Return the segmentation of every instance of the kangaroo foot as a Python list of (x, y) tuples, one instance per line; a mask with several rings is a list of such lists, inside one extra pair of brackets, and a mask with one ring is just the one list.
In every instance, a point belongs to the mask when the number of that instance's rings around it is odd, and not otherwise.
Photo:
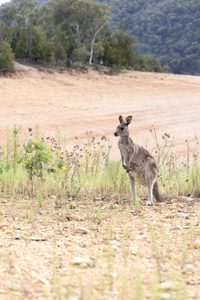
[(153, 201), (147, 200), (145, 200), (142, 204), (142, 205), (151, 206), (153, 205)]
[(146, 205), (150, 206), (154, 205), (152, 204), (154, 203), (148, 200), (146, 201)]

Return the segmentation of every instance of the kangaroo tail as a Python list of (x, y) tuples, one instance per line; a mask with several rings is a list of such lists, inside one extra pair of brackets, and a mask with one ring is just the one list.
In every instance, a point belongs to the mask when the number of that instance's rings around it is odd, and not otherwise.
[(158, 202), (163, 202), (167, 200), (167, 198), (161, 195), (160, 191), (159, 190), (157, 180), (154, 184), (153, 189), (153, 195)]

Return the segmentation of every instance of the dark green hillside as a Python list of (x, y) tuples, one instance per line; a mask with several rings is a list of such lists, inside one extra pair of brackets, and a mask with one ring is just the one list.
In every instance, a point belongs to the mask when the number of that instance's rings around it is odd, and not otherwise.
[(135, 50), (143, 54), (152, 54), (164, 65), (169, 65), (172, 72), (179, 73), (187, 73), (200, 75), (200, 0), (189, 0), (187, 1), (177, 0), (102, 0), (97, 2), (103, 2), (113, 6), (112, 10), (113, 18), (111, 22), (112, 28), (116, 27), (119, 23), (123, 25), (125, 32), (129, 35), (134, 36), (134, 42)]

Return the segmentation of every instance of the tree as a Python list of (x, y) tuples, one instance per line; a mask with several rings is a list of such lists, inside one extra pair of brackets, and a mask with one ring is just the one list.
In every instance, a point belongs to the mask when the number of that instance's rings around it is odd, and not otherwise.
[(18, 21), (19, 23), (23, 22), (23, 25), (25, 37), (26, 46), (28, 54), (29, 57), (32, 58), (32, 49), (33, 35), (32, 30), (34, 25), (36, 25), (37, 21), (38, 12), (41, 2), (40, 0), (39, 2), (32, 0), (14, 0), (15, 6), (18, 12)]
[(37, 62), (38, 59), (45, 59), (45, 54), (47, 42), (46, 35), (39, 26), (33, 26), (32, 31), (32, 44), (31, 55), (32, 59), (33, 59)]
[(50, 4), (53, 5), (53, 13), (55, 24), (60, 26), (69, 36), (74, 39), (78, 49), (85, 48), (90, 52), (90, 57), (89, 62), (91, 65), (92, 61), (94, 48), (94, 44), (97, 36), (109, 21), (110, 17), (110, 7), (104, 4), (99, 4), (91, 0), (59, 0)]
[(91, 65), (92, 64), (94, 48), (94, 44), (97, 37), (100, 32), (108, 23), (110, 19), (110, 9), (108, 6), (104, 5), (100, 5), (92, 1), (88, 1), (90, 6), (90, 12), (88, 18), (89, 19), (88, 26), (88, 39), (90, 43), (90, 52), (89, 65)]
[(86, 47), (83, 45), (79, 45), (79, 48), (77, 48), (73, 51), (72, 56), (73, 59), (81, 62), (84, 63), (86, 62), (86, 58), (89, 57), (90, 54)]
[(10, 46), (7, 42), (3, 41), (4, 42), (0, 43), (0, 71), (3, 70), (9, 71), (13, 69), (13, 61), (14, 55)]
[(120, 31), (121, 32), (117, 32), (112, 36), (107, 39), (105, 43), (105, 61), (109, 63), (111, 66), (114, 65), (122, 67), (132, 67), (134, 64), (135, 57), (136, 55), (133, 49), (133, 41), (134, 41), (133, 37), (130, 37)]
[(0, 42), (3, 42), (3, 40), (8, 40), (6, 41), (10, 42), (16, 25), (15, 19), (16, 11), (15, 7), (11, 6), (7, 6), (9, 7), (4, 7), (0, 9)]
[(168, 70), (168, 66), (165, 66), (163, 69), (159, 61), (151, 55), (138, 55), (138, 61), (136, 65), (135, 63), (135, 69), (147, 72), (167, 72)]

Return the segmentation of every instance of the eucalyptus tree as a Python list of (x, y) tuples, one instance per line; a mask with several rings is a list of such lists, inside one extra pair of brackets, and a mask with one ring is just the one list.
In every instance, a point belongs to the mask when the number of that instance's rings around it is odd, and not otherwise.
[(102, 4), (97, 3), (92, 0), (60, 0), (56, 1), (51, 1), (53, 16), (56, 25), (58, 25), (67, 33), (70, 38), (75, 40), (76, 46), (77, 44), (76, 51), (80, 48), (82, 52), (84, 49), (90, 53), (89, 64), (93, 63), (92, 62), (94, 49), (94, 44), (97, 37), (105, 26), (109, 23), (110, 17), (110, 8), (108, 5)]
[(29, 57), (32, 58), (32, 52), (33, 32), (33, 26), (38, 24), (37, 23), (37, 19), (39, 14), (39, 9), (42, 2), (43, 1), (25, 0), (14, 0), (13, 2), (16, 9), (17, 10), (16, 19), (20, 27), (24, 26), (23, 27), (27, 52)]
[(6, 40), (8, 42), (10, 42), (12, 38), (14, 30), (15, 30), (17, 24), (16, 23), (16, 17), (15, 17), (17, 12), (15, 7), (13, 6), (2, 6), (4, 7), (0, 8), (0, 41), (2, 44), (3, 40)]

